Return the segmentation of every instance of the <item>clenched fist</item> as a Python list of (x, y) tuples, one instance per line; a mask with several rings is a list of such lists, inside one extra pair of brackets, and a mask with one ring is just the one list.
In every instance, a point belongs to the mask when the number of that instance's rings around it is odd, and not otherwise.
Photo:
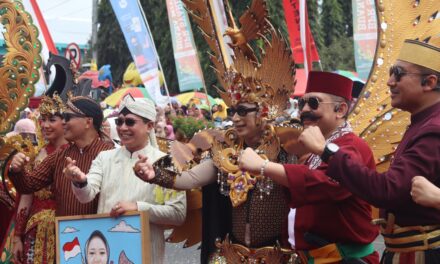
[(429, 207), (433, 207), (439, 209), (440, 209), (440, 189), (424, 177), (422, 176), (415, 176), (412, 180), (412, 188), (410, 193), (414, 202), (423, 206)]
[(326, 141), (319, 127), (315, 126), (311, 126), (304, 129), (304, 130), (299, 137), (298, 141), (308, 150), (306, 151), (317, 155), (321, 155), (323, 153), (326, 143)]
[(30, 158), (25, 155), (26, 154), (21, 153), (17, 153), (12, 159), (10, 166), (10, 170), (15, 173), (19, 173), (23, 171), (25, 165), (29, 162)]

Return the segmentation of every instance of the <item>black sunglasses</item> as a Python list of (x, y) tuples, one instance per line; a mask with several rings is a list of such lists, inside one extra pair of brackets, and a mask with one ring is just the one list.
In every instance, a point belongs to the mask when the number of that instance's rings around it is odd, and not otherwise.
[(253, 112), (258, 110), (258, 107), (246, 108), (248, 107), (241, 106), (236, 107), (238, 108), (231, 107), (227, 109), (227, 112), (229, 116), (234, 116), (236, 112), (239, 116), (243, 117), (247, 115), (248, 113)]
[(65, 122), (69, 122), (72, 118), (84, 118), (87, 116), (75, 113), (68, 113), (66, 112), (62, 114), (62, 118), (63, 118)]
[(316, 97), (310, 97), (306, 98), (300, 98), (298, 101), (298, 107), (301, 112), (307, 103), (311, 109), (314, 110), (318, 109), (320, 102), (320, 100)]
[(418, 73), (411, 72), (407, 72), (402, 69), (401, 67), (393, 65), (393, 66), (390, 67), (389, 71), (389, 75), (390, 77), (393, 75), (395, 79), (396, 82), (399, 82), (404, 75), (416, 75), (425, 76), (430, 74), (425, 73), (418, 72)]
[(138, 121), (142, 121), (141, 120), (137, 120), (130, 118), (117, 118), (116, 120), (115, 118), (115, 123), (118, 127), (123, 125), (125, 123), (126, 126), (131, 127), (135, 125)]
[(316, 110), (318, 109), (320, 104), (333, 104), (342, 103), (340, 102), (323, 102), (317, 97), (310, 96), (312, 97), (304, 98), (300, 98), (298, 101), (298, 108), (301, 112), (307, 103), (312, 110)]

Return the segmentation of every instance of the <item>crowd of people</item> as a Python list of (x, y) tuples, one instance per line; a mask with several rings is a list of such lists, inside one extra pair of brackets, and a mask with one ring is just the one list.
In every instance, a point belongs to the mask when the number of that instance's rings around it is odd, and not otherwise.
[[(347, 119), (352, 103), (352, 80), (331, 72), (310, 72), (305, 94), (296, 100), (285, 97), (287, 108), (273, 120), (263, 118), (273, 98), (266, 96), (257, 97), (250, 87), (234, 92), (240, 94), (239, 100), (209, 107), (192, 103), (182, 106), (176, 99), (163, 109), (148, 99), (125, 96), (116, 111), (105, 118), (99, 103), (87, 97), (71, 97), (64, 103), (56, 96), (43, 98), (37, 111), (25, 113), (9, 136), (20, 134), (36, 143), (39, 126), (46, 144), (34, 160), (22, 153), (16, 153), (7, 164), (6, 172), (19, 194), (13, 220), (15, 224), (11, 249), (15, 263), (54, 263), (55, 247), (54, 217), (106, 213), (116, 217), (130, 211), (148, 211), (150, 224), (151, 263), (163, 263), (165, 251), (164, 229), (182, 224), (186, 216), (186, 198), (184, 190), (203, 188), (203, 211), (201, 263), (235, 263), (239, 262), (260, 263), (377, 263), (439, 263), (440, 259), (440, 188), (440, 48), (416, 41), (406, 40), (396, 62), (390, 69), (388, 83), (392, 106), (411, 113), (411, 124), (403, 136), (388, 170), (382, 173), (375, 171), (376, 161), (370, 148), (353, 130)], [(228, 131), (222, 144), (214, 143), (211, 152), (191, 168), (182, 172), (166, 170), (161, 166), (169, 154), (159, 150), (158, 138), (187, 142), (197, 130), (210, 127)], [(275, 129), (267, 129), (298, 117), (304, 129), (296, 139), (299, 152), (291, 153), (283, 149)], [(386, 248), (380, 259), (372, 244), (380, 232), (384, 238)], [(158, 187), (175, 193), (160, 203), (154, 195)], [(381, 209), (383, 220), (372, 225), (372, 205)]]

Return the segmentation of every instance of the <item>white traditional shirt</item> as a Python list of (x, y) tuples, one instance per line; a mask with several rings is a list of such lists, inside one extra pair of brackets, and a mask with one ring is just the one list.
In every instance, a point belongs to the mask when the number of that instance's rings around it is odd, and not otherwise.
[(141, 150), (131, 153), (124, 147), (101, 152), (93, 162), (86, 179), (88, 183), (84, 188), (77, 188), (72, 183), (72, 189), (75, 195), (81, 203), (86, 203), (92, 200), (99, 193), (98, 213), (109, 213), (116, 204), (121, 201), (136, 202), (139, 211), (146, 211), (149, 213), (150, 225), (150, 235), (152, 258), (152, 263), (163, 263), (165, 246), (164, 231), (164, 225), (179, 225), (184, 222), (186, 215), (186, 197), (184, 192), (179, 192), (176, 196), (161, 204), (157, 203), (155, 197), (155, 190), (162, 187), (145, 182), (140, 179), (134, 174), (133, 167), (138, 159), (138, 155), (141, 154), (147, 157), (149, 161), (153, 163), (166, 154), (155, 148), (149, 144)]

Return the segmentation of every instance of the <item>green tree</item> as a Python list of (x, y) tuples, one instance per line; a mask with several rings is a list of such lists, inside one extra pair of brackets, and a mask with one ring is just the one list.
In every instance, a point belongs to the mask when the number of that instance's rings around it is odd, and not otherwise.
[(310, 28), (316, 44), (318, 48), (318, 49), (324, 46), (324, 41), (321, 26), (319, 20), (320, 16), (319, 12), (319, 8), (318, 1), (316, 0), (308, 0), (307, 3), (309, 23)]
[[(346, 69), (350, 70), (354, 69), (353, 47), (352, 38), (353, 34), (352, 29), (351, 1), (343, 0), (327, 0), (323, 1), (313, 0), (308, 0), (309, 23), (318, 49), (324, 70)], [(113, 78), (117, 84), (122, 83), (122, 76), (127, 66), (132, 60), (118, 22), (108, 0), (101, 0), (98, 11), (98, 21), (100, 25), (98, 33), (98, 42), (95, 48), (98, 52), (98, 65), (110, 64), (112, 68)], [(178, 93), (178, 84), (170, 33), (165, 0), (141, 0), (141, 4), (145, 12), (164, 71), (164, 75), (171, 94)], [(219, 85), (216, 76), (211, 68), (211, 63), (207, 55), (209, 48), (193, 22), (192, 24), (195, 40), (207, 89), (210, 94), (216, 96), (217, 94), (212, 85)], [(281, 0), (267, 0), (270, 19), (274, 26), (280, 30), (288, 41), (288, 37), (283, 8)], [(251, 2), (250, 0), (230, 1), (232, 10), (237, 22), (239, 17)]]
[(338, 0), (325, 0), (322, 5), (322, 13), (320, 17), (320, 22), (324, 39), (324, 45), (329, 46), (335, 40), (344, 37), (345, 28), (344, 25), (343, 11), (341, 6)]
[(329, 71), (333, 71), (338, 69), (351, 70), (355, 69), (353, 50), (353, 39), (351, 1), (337, 0), (326, 0), (322, 2), (321, 8), (321, 12), (319, 15), (319, 35), (322, 36), (323, 42), (317, 42), (319, 52), (323, 70)]

